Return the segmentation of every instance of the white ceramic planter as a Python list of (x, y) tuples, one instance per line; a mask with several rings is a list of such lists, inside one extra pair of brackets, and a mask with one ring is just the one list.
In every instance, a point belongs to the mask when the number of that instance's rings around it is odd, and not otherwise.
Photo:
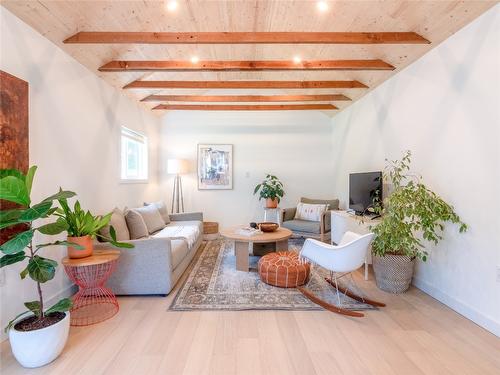
[(9, 338), (11, 347), (15, 358), (23, 367), (32, 368), (39, 367), (48, 364), (58, 357), (64, 348), (68, 337), (70, 325), (70, 315), (67, 311), (65, 318), (55, 324), (48, 327), (32, 331), (19, 331), (12, 328), (9, 331)]

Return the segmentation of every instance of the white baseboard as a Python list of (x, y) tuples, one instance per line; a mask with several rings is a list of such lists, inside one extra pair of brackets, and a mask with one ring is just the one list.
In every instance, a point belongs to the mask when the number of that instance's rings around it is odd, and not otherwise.
[(413, 281), (413, 285), (427, 294), (438, 300), (460, 314), (497, 336), (500, 337), (500, 323), (485, 315), (468, 305), (450, 296), (426, 282), (414, 276)]

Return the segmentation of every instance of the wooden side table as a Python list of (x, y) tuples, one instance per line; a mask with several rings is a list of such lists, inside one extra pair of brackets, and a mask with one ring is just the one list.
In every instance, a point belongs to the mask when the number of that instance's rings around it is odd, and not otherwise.
[(116, 267), (117, 261), (120, 255), (120, 251), (111, 249), (107, 250), (95, 250), (92, 256), (76, 259), (72, 259), (65, 257), (62, 261), (68, 276), (79, 287), (79, 291), (73, 297), (73, 306), (71, 310), (71, 326), (84, 326), (98, 323), (108, 319), (115, 315), (119, 309), (118, 301), (112, 291), (104, 286), (105, 283)]

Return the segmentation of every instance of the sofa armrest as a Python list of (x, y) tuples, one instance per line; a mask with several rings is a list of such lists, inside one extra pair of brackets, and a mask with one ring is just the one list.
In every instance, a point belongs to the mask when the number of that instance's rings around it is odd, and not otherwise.
[(282, 210), (282, 222), (293, 220), (295, 216), (296, 212), (296, 207), (292, 207), (294, 208), (286, 208)]
[(201, 212), (193, 212), (189, 213), (182, 213), (170, 214), (169, 216), (171, 221), (195, 221), (195, 220), (203, 222), (203, 213)]

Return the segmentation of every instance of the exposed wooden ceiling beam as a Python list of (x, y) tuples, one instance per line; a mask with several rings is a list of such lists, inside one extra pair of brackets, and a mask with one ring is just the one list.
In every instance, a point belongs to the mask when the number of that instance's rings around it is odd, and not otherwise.
[(355, 80), (351, 81), (148, 81), (136, 80), (124, 86), (123, 89), (328, 89), (333, 88), (337, 89), (342, 88), (369, 88), (361, 82)]
[(279, 105), (169, 105), (161, 104), (151, 109), (156, 110), (201, 110), (212, 111), (216, 110), (233, 111), (256, 111), (279, 110), (334, 110), (339, 109), (335, 106), (330, 104), (313, 104)]
[(395, 67), (379, 59), (371, 60), (326, 60), (304, 61), (297, 63), (291, 61), (271, 60), (267, 61), (263, 60), (257, 61), (202, 61), (195, 63), (188, 61), (112, 61), (100, 67), (98, 71), (105, 72), (146, 71), (271, 71), (294, 70), (300, 71), (307, 70), (394, 70)]
[(161, 32), (80, 32), (66, 39), (63, 43), (102, 44), (221, 44), (428, 44), (431, 42), (414, 32), (205, 32), (183, 33)]
[(350, 101), (351, 99), (344, 95), (340, 94), (332, 94), (330, 95), (269, 95), (265, 96), (261, 95), (235, 95), (213, 96), (189, 95), (151, 95), (144, 98), (140, 101), (147, 102), (161, 101), (172, 102), (289, 102), (312, 101)]

